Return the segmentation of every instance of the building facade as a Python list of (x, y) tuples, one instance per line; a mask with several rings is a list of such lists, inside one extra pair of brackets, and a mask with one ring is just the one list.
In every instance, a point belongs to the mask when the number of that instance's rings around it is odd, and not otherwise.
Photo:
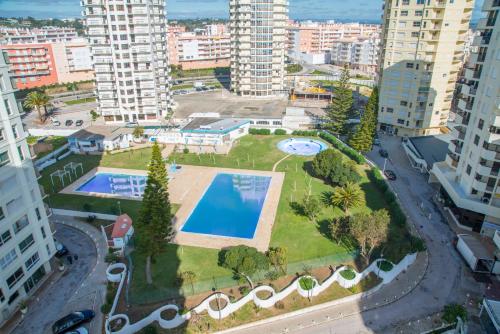
[(236, 95), (258, 97), (278, 96), (286, 94), (284, 81), (285, 73), (285, 58), (287, 39), (288, 0), (230, 0), (231, 65), (231, 89)]
[(229, 67), (230, 63), (230, 35), (226, 31), (223, 25), (208, 25), (203, 29), (199, 29), (195, 32), (185, 32), (184, 29), (178, 29), (169, 25), (169, 54), (170, 64), (180, 66), (185, 70), (210, 68), (221, 67)]
[(465, 72), (465, 80), (461, 87), (461, 91), (455, 123), (452, 133), (454, 138), (450, 144), (448, 154), (445, 161), (433, 165), (433, 180), (441, 183), (443, 196), (461, 224), (479, 231), (491, 224), (500, 230), (500, 190), (499, 186), (500, 154), (500, 22), (498, 16), (500, 9), (500, 0), (487, 0), (482, 7), (487, 16), (480, 20), (477, 27), (481, 34), (474, 39), (474, 44), (476, 51), (472, 53)]
[(334, 42), (331, 52), (331, 63), (342, 66), (347, 65), (354, 69), (360, 70), (367, 73), (374, 74), (377, 72), (378, 61), (380, 53), (379, 49), (380, 39), (376, 36), (369, 38), (363, 38), (345, 39)]
[(87, 34), (90, 44), (95, 75), (98, 110), (106, 122), (137, 122), (141, 123), (162, 120), (167, 116), (173, 104), (170, 88), (170, 82), (167, 46), (167, 31), (165, 7), (164, 1), (160, 0), (128, 1), (94, 0), (82, 0)]
[(439, 134), (446, 125), (451, 107), (453, 95), (463, 56), (463, 52), (473, 6), (473, 0), (457, 0), (453, 1), (433, 0), (386, 0), (384, 5), (383, 26), (380, 67), (380, 96), (379, 125), (381, 129), (399, 135), (415, 136)]
[(36, 29), (20, 28), (0, 27), (0, 45), (15, 44), (41, 44), (45, 43), (68, 42), (79, 36), (74, 28), (50, 27), (38, 28)]
[(16, 311), (20, 302), (24, 300), (38, 288), (44, 278), (51, 270), (50, 260), (55, 252), (55, 248), (46, 208), (42, 200), (43, 191), (39, 187), (26, 141), (26, 136), (21, 121), (18, 105), (14, 96), (14, 87), (11, 82), (5, 57), (0, 51), (0, 94), (2, 98), (0, 102), (0, 326)]

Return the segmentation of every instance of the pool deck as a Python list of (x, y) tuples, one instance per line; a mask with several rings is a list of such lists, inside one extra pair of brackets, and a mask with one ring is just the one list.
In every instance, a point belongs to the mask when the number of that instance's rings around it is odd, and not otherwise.
[[(271, 239), (272, 228), (275, 220), (285, 174), (280, 172), (262, 171), (182, 165), (180, 170), (169, 174), (169, 196), (172, 203), (180, 204), (180, 209), (176, 212), (173, 222), (176, 232), (173, 242), (180, 245), (184, 245), (209, 248), (219, 249), (231, 246), (244, 245), (254, 247), (261, 251), (267, 250)], [(186, 222), (212, 181), (218, 173), (250, 175), (272, 177), (253, 239), (249, 239), (200, 234), (180, 231), (182, 227)], [(61, 191), (62, 193), (131, 200), (136, 198), (118, 196), (111, 194), (76, 192), (78, 188), (98, 172), (134, 175), (147, 175), (147, 171), (99, 167), (92, 170)], [(126, 207), (122, 206), (123, 209), (126, 213)]]

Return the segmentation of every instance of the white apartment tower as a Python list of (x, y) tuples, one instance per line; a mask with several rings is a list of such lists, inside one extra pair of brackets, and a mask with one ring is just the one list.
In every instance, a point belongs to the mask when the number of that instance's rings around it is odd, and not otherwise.
[(460, 70), (474, 0), (385, 0), (383, 19), (382, 44), (380, 64), (380, 98), (379, 125), (381, 129), (398, 135), (416, 136), (438, 134), (447, 123), (458, 74)]
[(0, 326), (16, 311), (20, 302), (24, 300), (37, 289), (46, 275), (51, 271), (50, 260), (55, 252), (55, 248), (46, 208), (42, 200), (43, 191), (39, 187), (26, 141), (27, 136), (24, 132), (17, 102), (14, 96), (14, 89), (8, 71), (7, 57), (0, 51), (0, 206)]
[(167, 30), (164, 0), (82, 0), (83, 12), (94, 65), (98, 105), (98, 109), (106, 122), (129, 122), (136, 121), (140, 123), (160, 120), (166, 117), (173, 102), (170, 90), (171, 88), (167, 47)]
[(278, 96), (286, 94), (284, 82), (285, 74), (285, 51), (287, 40), (288, 0), (230, 0), (230, 24), (231, 46), (231, 90), (238, 95), (245, 96), (259, 97)]
[(500, 10), (500, 0), (485, 0), (483, 6), (486, 18), (480, 19), (477, 28), (481, 35), (475, 37), (473, 44), (475, 50), (472, 54), (466, 68), (464, 81), (462, 85), (455, 126), (452, 130), (453, 139), (450, 143), (446, 161), (434, 164), (432, 171), (433, 179), (441, 183), (443, 196), (461, 224), (469, 227), (476, 231), (484, 230), (500, 225), (500, 188), (499, 184), (500, 158), (500, 22), (499, 14)]

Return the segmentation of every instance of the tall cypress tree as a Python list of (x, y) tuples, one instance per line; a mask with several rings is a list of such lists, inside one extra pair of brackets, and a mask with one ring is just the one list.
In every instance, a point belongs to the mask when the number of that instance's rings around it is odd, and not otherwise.
[(148, 284), (152, 284), (151, 263), (157, 255), (163, 251), (173, 235), (171, 207), (169, 199), (167, 171), (161, 155), (160, 149), (157, 143), (153, 143), (152, 156), (149, 166), (148, 177), (141, 207), (139, 220), (135, 225), (137, 245), (137, 249), (147, 257), (146, 274)]
[(334, 96), (331, 104), (327, 112), (327, 115), (329, 119), (328, 127), (333, 133), (341, 135), (347, 132), (346, 124), (352, 108), (353, 102), (352, 90), (350, 88), (350, 75), (347, 66), (342, 70), (340, 79), (333, 93)]
[(371, 94), (360, 122), (355, 133), (352, 136), (349, 141), (349, 145), (355, 149), (362, 152), (369, 152), (372, 148), (374, 139), (376, 131), (377, 120), (378, 98), (378, 89), (375, 87)]

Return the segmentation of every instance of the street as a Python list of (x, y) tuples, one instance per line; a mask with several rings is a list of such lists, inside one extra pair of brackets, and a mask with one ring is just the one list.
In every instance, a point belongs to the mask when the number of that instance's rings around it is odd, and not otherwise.
[[(51, 328), (52, 324), (60, 318), (73, 311), (85, 309), (93, 309), (98, 312), (98, 306), (94, 305), (95, 299), (94, 287), (90, 286), (82, 287), (82, 284), (93, 270), (96, 264), (97, 255), (94, 242), (85, 234), (73, 228), (65, 226), (61, 224), (56, 224), (57, 230), (55, 234), (55, 238), (67, 247), (71, 255), (78, 254), (78, 259), (69, 265), (65, 255), (64, 259), (66, 267), (66, 272), (57, 280), (53, 282), (43, 290), (40, 290), (36, 298), (36, 302), (31, 303), (27, 314), (21, 324), (14, 329), (13, 334), (24, 334), (28, 333), (33, 334), (52, 333)], [(87, 323), (86, 328), (90, 327)], [(98, 321), (94, 320), (93, 323)]]

